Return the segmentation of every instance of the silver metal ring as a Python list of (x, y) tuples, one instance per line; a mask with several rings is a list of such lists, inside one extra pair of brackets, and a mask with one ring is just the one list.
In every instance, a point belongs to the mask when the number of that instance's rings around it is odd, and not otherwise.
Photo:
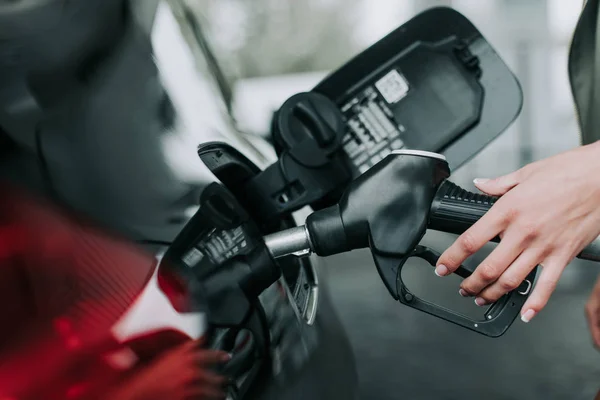
[(438, 159), (444, 161), (446, 161), (446, 157), (444, 155), (437, 153), (426, 151), (420, 150), (404, 149), (400, 149), (398, 150), (394, 150), (389, 154), (398, 155), (408, 155), (421, 156), (425, 157)]
[(517, 292), (521, 295), (525, 295), (529, 294), (529, 293), (531, 289), (532, 285), (532, 283), (528, 280), (523, 281), (527, 283), (527, 288), (523, 291), (519, 291)]

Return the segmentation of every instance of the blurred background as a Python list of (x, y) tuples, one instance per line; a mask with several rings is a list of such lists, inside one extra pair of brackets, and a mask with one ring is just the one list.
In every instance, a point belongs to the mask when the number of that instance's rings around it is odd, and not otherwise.
[[(154, 32), (157, 57), (168, 84), (183, 96), (195, 97), (189, 101), (196, 110), (191, 113), (206, 130), (206, 124), (223, 124), (217, 115), (233, 115), (229, 122), (254, 135), (267, 136), (272, 113), (292, 94), (310, 89), (329, 73), (421, 11), (434, 6), (450, 6), (467, 16), (480, 30), (517, 76), (523, 88), (525, 102), (521, 115), (510, 128), (469, 163), (453, 173), (455, 181), (473, 190), (471, 182), (474, 177), (492, 177), (512, 171), (529, 162), (552, 155), (579, 145), (579, 136), (567, 72), (568, 48), (583, 1), (574, 0), (169, 0), (172, 7), (184, 10), (174, 16), (189, 25), (199, 24), (205, 33), (197, 49), (188, 53), (174, 42), (168, 27), (175, 22), (159, 14)], [(397, 304), (388, 295), (378, 277), (368, 252), (354, 252), (325, 260), (324, 272), (355, 349), (364, 399), (591, 399), (600, 387), (600, 356), (591, 345), (582, 308), (598, 273), (598, 266), (577, 260), (568, 267), (553, 298), (545, 310), (528, 325), (517, 322), (505, 336), (499, 339), (488, 339)], [(457, 293), (457, 281), (440, 281), (429, 268), (411, 268), (409, 275), (415, 292), (441, 303), (467, 308)], [(428, 233), (426, 243), (441, 251), (452, 242), (453, 236)], [(215, 79), (208, 80), (181, 66), (190, 60)], [(204, 88), (219, 94), (224, 101), (217, 105), (212, 97), (200, 94)], [(489, 247), (470, 262), (475, 263), (489, 252)], [(192, 94), (192, 84), (201, 89)], [(182, 34), (195, 35), (192, 29)]]
[[(304, 0), (179, 0), (191, 10), (202, 26), (233, 90), (232, 97), (234, 115), (243, 129), (261, 134), (268, 132), (271, 114), (290, 96), (299, 91), (310, 89), (326, 75), (421, 11), (434, 6), (451, 6), (468, 17), (480, 30), (518, 77), (523, 87), (525, 102), (522, 114), (516, 123), (465, 170), (477, 171), (481, 176), (512, 170), (523, 164), (576, 146), (579, 141), (567, 73), (567, 55), (573, 30), (583, 4), (582, 0)], [(491, 160), (502, 160), (500, 164), (488, 169)]]

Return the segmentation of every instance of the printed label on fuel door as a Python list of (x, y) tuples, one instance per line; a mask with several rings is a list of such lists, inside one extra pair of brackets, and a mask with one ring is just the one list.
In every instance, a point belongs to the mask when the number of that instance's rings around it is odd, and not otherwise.
[(374, 84), (387, 103), (394, 104), (406, 96), (409, 90), (409, 85), (403, 76), (394, 68)]

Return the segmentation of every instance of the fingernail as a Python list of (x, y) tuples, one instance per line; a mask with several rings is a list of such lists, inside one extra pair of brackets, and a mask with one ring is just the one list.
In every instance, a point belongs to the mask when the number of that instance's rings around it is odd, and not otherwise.
[(469, 294), (463, 289), (459, 289), (459, 292), (460, 296), (465, 297), (469, 297)]
[(480, 184), (484, 184), (490, 181), (490, 179), (484, 178), (477, 178), (473, 181), (475, 185)]
[(522, 314), (521, 319), (523, 322), (527, 323), (531, 321), (531, 319), (533, 319), (536, 314), (536, 313), (534, 310), (530, 309), (528, 310)]
[(446, 276), (449, 272), (448, 268), (444, 265), (438, 265), (435, 269), (435, 274), (440, 277)]
[(478, 306), (484, 306), (488, 303), (487, 302), (485, 299), (478, 297), (475, 300), (475, 304)]
[(228, 354), (224, 354), (222, 358), (223, 361), (229, 361), (233, 358), (233, 354), (231, 353), (226, 353)]

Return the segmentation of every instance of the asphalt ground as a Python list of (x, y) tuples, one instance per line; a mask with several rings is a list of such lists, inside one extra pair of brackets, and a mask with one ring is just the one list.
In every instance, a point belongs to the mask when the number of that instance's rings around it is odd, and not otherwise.
[[(600, 269), (600, 265), (575, 259), (568, 267), (547, 307), (527, 325), (517, 319), (505, 336), (493, 339), (480, 335), (400, 304), (391, 297), (381, 282), (369, 252), (357, 251), (325, 259), (323, 268), (337, 309), (350, 337), (357, 361), (361, 390), (361, 399), (370, 400), (426, 399), (463, 400), (554, 399), (591, 400), (600, 388), (600, 354), (592, 345), (585, 320), (584, 305)], [(438, 278), (432, 268), (423, 262), (409, 262), (403, 276), (411, 291), (420, 297), (470, 315), (482, 314), (482, 310), (475, 306), (472, 299), (462, 299), (458, 293), (459, 278)], [(423, 242), (438, 251), (444, 250), (453, 240), (454, 236), (430, 231)], [(484, 257), (495, 245), (491, 244), (470, 261), (471, 267)]]

